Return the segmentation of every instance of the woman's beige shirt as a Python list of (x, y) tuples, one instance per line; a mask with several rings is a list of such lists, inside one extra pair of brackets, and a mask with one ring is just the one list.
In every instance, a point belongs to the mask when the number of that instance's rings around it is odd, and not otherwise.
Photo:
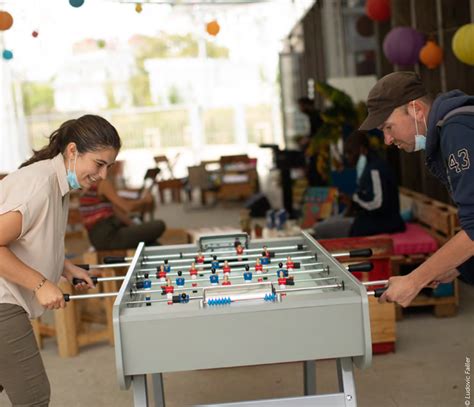
[[(9, 249), (24, 263), (40, 273), (49, 280), (57, 284), (64, 270), (64, 239), (67, 223), (69, 200), (69, 190), (63, 156), (59, 154), (52, 159), (37, 162), (12, 173), (0, 181), (0, 215), (12, 211), (19, 211), (22, 215), (22, 226), (21, 233), (18, 239), (8, 245)], [(32, 319), (41, 315), (44, 309), (37, 301), (32, 291), (19, 286), (0, 277), (0, 303), (16, 304), (22, 306)]]

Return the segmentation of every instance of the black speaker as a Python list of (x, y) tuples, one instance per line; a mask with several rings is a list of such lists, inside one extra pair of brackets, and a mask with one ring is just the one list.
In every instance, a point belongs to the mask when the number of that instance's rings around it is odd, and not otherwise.
[(266, 213), (271, 207), (271, 206), (266, 196), (262, 193), (258, 193), (248, 198), (244, 205), (246, 209), (250, 209), (250, 217), (265, 217)]

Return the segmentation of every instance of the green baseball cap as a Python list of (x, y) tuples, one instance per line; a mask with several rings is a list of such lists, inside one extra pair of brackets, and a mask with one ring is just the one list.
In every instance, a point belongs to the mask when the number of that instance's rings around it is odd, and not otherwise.
[(368, 116), (360, 126), (358, 130), (370, 130), (378, 127), (383, 124), (395, 109), (421, 97), (428, 93), (420, 78), (415, 72), (405, 71), (400, 71), (389, 74), (381, 78), (374, 86), (369, 93), (367, 102)]

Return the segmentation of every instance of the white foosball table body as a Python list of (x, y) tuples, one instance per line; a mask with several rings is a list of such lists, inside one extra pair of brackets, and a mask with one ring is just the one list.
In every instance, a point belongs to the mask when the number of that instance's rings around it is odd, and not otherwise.
[[(326, 269), (321, 271), (307, 273), (300, 284), (297, 277), (293, 288), (309, 288), (305, 290), (289, 292), (279, 301), (254, 300), (214, 306), (203, 306), (202, 301), (197, 300), (169, 305), (165, 302), (135, 304), (131, 306), (126, 303), (142, 298), (131, 294), (138, 275), (151, 267), (143, 264), (146, 256), (157, 255), (170, 256), (179, 253), (186, 258), (186, 253), (195, 253), (202, 249), (196, 245), (163, 246), (150, 250), (139, 244), (113, 308), (116, 361), (119, 384), (124, 389), (129, 387), (132, 379), (149, 374), (299, 361), (314, 361), (320, 359), (350, 359), (361, 369), (371, 364), (371, 338), (367, 292), (364, 286), (308, 234), (302, 233), (301, 237), (266, 240), (254, 240), (248, 244), (248, 249), (260, 249), (264, 244), (276, 250), (275, 258), (279, 258), (278, 248), (301, 245), (305, 248), (296, 274), (307, 269)], [(331, 280), (321, 281), (317, 278), (330, 278), (343, 283), (343, 289), (309, 289), (315, 286), (327, 285)], [(187, 275), (188, 265), (175, 264), (170, 260), (172, 271), (183, 270), (183, 275)], [(268, 271), (268, 275), (278, 289), (276, 271)], [(293, 257), (298, 258), (297, 249), (291, 251)], [(317, 262), (322, 266), (305, 266)], [(352, 404), (341, 404), (355, 406), (355, 393)], [(155, 298), (167, 298), (158, 293)], [(213, 252), (205, 251), (206, 257)]]

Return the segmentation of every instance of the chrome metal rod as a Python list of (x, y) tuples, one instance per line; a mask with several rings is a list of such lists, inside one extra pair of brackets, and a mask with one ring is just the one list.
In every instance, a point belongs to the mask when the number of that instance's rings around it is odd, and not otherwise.
[[(152, 299), (148, 300), (141, 300), (131, 301), (125, 302), (126, 305), (135, 304), (154, 303), (166, 302), (169, 300), (167, 299)], [(198, 300), (203, 299), (203, 296), (194, 296), (189, 298), (190, 302), (192, 300)]]
[[(191, 287), (182, 287), (174, 286), (175, 288), (174, 292), (181, 292), (201, 290), (205, 288), (213, 287), (218, 286), (222, 286), (221, 281), (220, 284), (213, 286), (214, 285), (209, 286)], [(297, 283), (304, 282), (320, 281), (333, 280), (338, 278), (334, 276), (332, 277), (325, 277), (309, 279), (296, 280)], [(150, 290), (141, 289), (133, 292), (136, 293), (142, 294), (149, 293), (162, 292), (162, 290)], [(268, 279), (264, 281), (267, 282), (277, 283), (277, 278), (273, 279)], [(206, 281), (208, 284), (208, 280), (200, 279), (202, 280), (193, 280), (193, 282), (198, 281)], [(234, 279), (238, 279), (235, 276)]]
[(363, 282), (361, 283), (365, 286), (384, 285), (386, 285), (388, 282), (388, 280), (374, 280), (376, 281), (371, 281)]
[(68, 296), (68, 300), (88, 299), (97, 298), (101, 298), (117, 296), (119, 292), (110, 292), (108, 293), (86, 294), (76, 295), (70, 295)]
[[(247, 262), (235, 262), (231, 264), (231, 272), (245, 271), (245, 268), (235, 268), (232, 266), (239, 265), (243, 265), (247, 264), (252, 267), (255, 263), (250, 261)], [(198, 270), (198, 274), (210, 273), (211, 267), (203, 267), (200, 265), (196, 265), (196, 269)], [(263, 265), (263, 269), (276, 269), (280, 266), (270, 263), (273, 265)], [(144, 268), (139, 270), (142, 272), (156, 272), (158, 268)], [(324, 264), (321, 262), (314, 263), (305, 263), (301, 265), (307, 266), (312, 265), (319, 265)], [(310, 259), (314, 259), (314, 256), (305, 256), (304, 260)], [(166, 274), (172, 276), (177, 276), (177, 273), (170, 272)], [(222, 267), (221, 267), (216, 269), (216, 273), (222, 271)], [(291, 260), (301, 260), (301, 258), (294, 258)]]
[[(113, 263), (109, 264), (94, 264), (88, 265), (90, 269), (99, 269), (114, 268), (129, 267), (131, 263)], [(227, 257), (224, 259), (217, 259), (221, 265), (226, 260), (231, 260), (245, 257), (255, 259), (262, 256), (256, 255), (247, 255), (243, 254), (243, 255)], [(170, 266), (175, 264), (175, 266), (179, 263), (185, 263), (181, 266), (190, 266), (193, 261), (193, 258), (187, 259), (171, 260), (168, 262)], [(157, 266), (163, 264), (163, 261), (147, 261), (147, 255), (143, 259), (140, 263), (140, 265), (153, 265)], [(312, 253), (309, 251), (300, 250), (295, 252), (280, 253), (286, 255), (298, 255), (304, 253)], [(252, 264), (252, 261), (232, 261), (232, 265), (248, 264)], [(272, 262), (286, 262), (286, 256), (281, 258), (271, 258)], [(197, 267), (204, 268), (211, 268), (211, 264), (204, 264), (195, 262)], [(291, 260), (297, 260), (307, 258), (314, 258), (314, 255), (312, 256), (295, 257)], [(208, 258), (204, 261), (212, 261), (212, 258)], [(163, 260), (167, 260), (168, 258), (164, 256)], [(125, 258), (125, 260), (132, 259), (130, 258)]]
[(283, 293), (301, 291), (309, 291), (316, 290), (329, 289), (336, 288), (340, 289), (344, 287), (342, 283), (337, 283), (335, 284), (327, 285), (323, 286), (307, 287), (284, 289), (278, 289), (274, 291), (277, 293)]
[[(328, 272), (329, 270), (328, 266), (317, 269), (299, 270), (293, 269), (291, 272), (292, 275), (305, 274), (316, 272), (314, 273)], [(239, 278), (239, 279), (243, 278), (243, 275), (239, 275), (232, 271), (229, 275), (229, 279), (235, 279)], [(185, 280), (185, 282), (198, 282), (208, 280), (200, 278), (192, 279), (188, 277)], [(266, 273), (257, 274), (255, 271), (252, 271), (253, 276), (267, 276), (272, 274), (267, 272)], [(197, 273), (202, 276), (213, 274), (209, 271), (202, 271)], [(161, 285), (165, 282), (152, 282), (152, 285), (161, 284)], [(151, 275), (147, 278), (157, 279), (156, 275)], [(217, 275), (221, 276), (223, 274), (220, 269)], [(144, 276), (137, 276), (140, 278), (144, 278)], [(171, 275), (173, 273), (168, 273), (167, 276)], [(173, 275), (177, 275), (176, 273)]]
[[(193, 253), (182, 253), (170, 255), (144, 255), (145, 259), (168, 259), (172, 258), (193, 257), (198, 256), (198, 251)], [(266, 247), (269, 252), (275, 251), (288, 250), (300, 250), (298, 245), (291, 245), (293, 246), (271, 247)], [(218, 254), (220, 255), (225, 254), (234, 254), (237, 252), (234, 250), (224, 250), (220, 251), (210, 251), (202, 252), (202, 254), (207, 254), (211, 255)], [(243, 256), (246, 253), (263, 252), (263, 246), (262, 248), (244, 249)], [(146, 248), (145, 247), (145, 252), (161, 248), (161, 246), (151, 246)], [(125, 260), (130, 260), (134, 257), (125, 257)], [(306, 245), (301, 245), (302, 248), (306, 248)]]
[[(240, 264), (238, 263), (246, 264), (238, 259), (243, 258), (249, 258), (256, 259), (262, 256), (257, 254), (252, 254), (248, 255), (242, 254), (243, 255), (230, 256), (223, 258), (217, 259), (218, 263), (222, 263), (226, 260), (238, 260), (237, 262), (232, 261), (232, 264)], [(171, 260), (168, 262), (169, 266), (183, 263), (189, 265), (194, 261), (191, 259), (179, 259), (177, 260)], [(148, 261), (144, 260), (141, 264), (146, 265), (159, 265), (163, 264), (163, 261)], [(287, 256), (294, 255), (299, 255), (303, 253), (311, 253), (308, 251), (297, 251), (295, 252), (289, 252), (283, 253)], [(286, 257), (279, 258), (281, 259), (273, 258), (272, 257), (271, 261), (286, 261)], [(201, 267), (206, 266), (211, 266), (210, 264), (206, 264), (200, 263)], [(203, 259), (207, 262), (212, 261), (212, 257), (210, 258)], [(295, 257), (294, 260), (296, 260), (300, 257)], [(310, 257), (314, 258), (314, 255)], [(197, 266), (199, 264), (195, 262)]]

